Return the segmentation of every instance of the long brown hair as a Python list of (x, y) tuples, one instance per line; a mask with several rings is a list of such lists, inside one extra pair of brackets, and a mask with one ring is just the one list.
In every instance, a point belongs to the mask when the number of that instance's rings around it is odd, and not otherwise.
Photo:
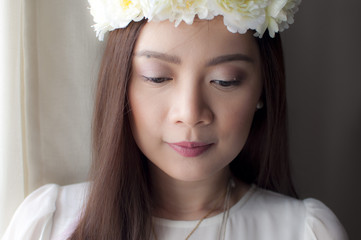
[(248, 183), (255, 183), (259, 187), (282, 193), (293, 197), (297, 197), (292, 181), (290, 173), (290, 167), (288, 151), (287, 116), (287, 110), (284, 61), (281, 39), (279, 33), (272, 39), (266, 31), (262, 39), (256, 38), (260, 53), (262, 62), (261, 67), (263, 82), (263, 92), (262, 96), (264, 107), (256, 112), (254, 117), (249, 136), (245, 145), (240, 153), (232, 162), (230, 166), (233, 174), (242, 180)]
[[(146, 159), (137, 147), (132, 135), (128, 116), (129, 110), (127, 99), (127, 86), (131, 76), (132, 68), (131, 64), (134, 46), (140, 31), (145, 22), (132, 23), (127, 28), (114, 30), (110, 33), (100, 69), (97, 89), (93, 123), (93, 162), (91, 172), (91, 188), (84, 212), (70, 240), (93, 239), (99, 240), (103, 239), (142, 240), (149, 239), (151, 231), (151, 198), (148, 172)], [(289, 171), (287, 143), (285, 80), (281, 42), (279, 35), (272, 39), (265, 34), (264, 38), (257, 40), (261, 54), (264, 85), (263, 94), (264, 108), (256, 112), (250, 134), (245, 146), (239, 155), (230, 165), (233, 174), (238, 178), (246, 182), (255, 184), (261, 187), (293, 196), (295, 195)]]

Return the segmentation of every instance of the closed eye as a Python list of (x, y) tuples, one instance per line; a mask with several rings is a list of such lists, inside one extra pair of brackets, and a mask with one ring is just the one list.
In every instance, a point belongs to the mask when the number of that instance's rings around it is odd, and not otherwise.
[(237, 86), (241, 84), (241, 80), (211, 80), (211, 83), (213, 83), (220, 86), (221, 87), (227, 88), (228, 87)]
[(148, 77), (143, 75), (142, 77), (147, 81), (151, 81), (150, 82), (158, 84), (163, 83), (167, 81), (173, 80), (171, 79), (173, 78), (165, 77)]

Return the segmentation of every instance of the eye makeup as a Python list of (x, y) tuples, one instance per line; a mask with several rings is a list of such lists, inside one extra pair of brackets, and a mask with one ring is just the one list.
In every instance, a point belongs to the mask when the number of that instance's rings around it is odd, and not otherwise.
[(159, 84), (164, 83), (164, 82), (172, 80), (172, 78), (166, 77), (150, 77), (142, 75), (142, 76), (145, 81), (148, 81), (152, 83)]

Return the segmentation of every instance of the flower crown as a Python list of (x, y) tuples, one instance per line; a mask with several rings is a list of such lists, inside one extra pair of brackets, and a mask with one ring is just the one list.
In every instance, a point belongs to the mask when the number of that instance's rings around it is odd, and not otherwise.
[(125, 28), (132, 21), (139, 21), (143, 19), (148, 19), (148, 21), (162, 21), (167, 19), (172, 22), (177, 26), (183, 21), (188, 24), (192, 24), (195, 17), (202, 19), (210, 20), (219, 15), (223, 16), (224, 23), (229, 31), (233, 33), (245, 33), (250, 29), (255, 30), (255, 35), (261, 38), (267, 29), (271, 37), (275, 37), (275, 33), (280, 32), (288, 28), (294, 21), (294, 15), (298, 10), (301, 0), (88, 0), (90, 7), (90, 11), (94, 19), (95, 24), (93, 26), (100, 41), (104, 39), (105, 33), (120, 28)]

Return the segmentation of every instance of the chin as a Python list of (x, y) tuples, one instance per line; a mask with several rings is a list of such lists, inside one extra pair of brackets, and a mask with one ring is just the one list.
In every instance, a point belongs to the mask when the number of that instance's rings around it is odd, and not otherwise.
[(170, 171), (165, 171), (166, 174), (170, 177), (174, 179), (179, 181), (190, 182), (196, 182), (206, 180), (206, 179), (214, 177), (218, 173), (223, 170), (225, 169), (225, 167), (217, 168), (218, 169), (210, 168), (205, 167), (207, 166), (202, 167), (200, 166), (191, 168), (190, 170), (189, 165), (185, 168), (179, 167), (179, 166), (175, 168)]

